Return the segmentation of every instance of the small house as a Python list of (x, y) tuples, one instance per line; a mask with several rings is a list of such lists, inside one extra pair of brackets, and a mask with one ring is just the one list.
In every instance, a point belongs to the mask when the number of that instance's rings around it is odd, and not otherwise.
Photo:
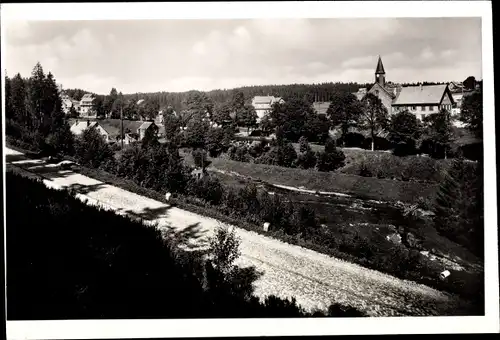
[(143, 122), (139, 127), (137, 131), (137, 132), (139, 135), (139, 140), (141, 140), (145, 137), (146, 131), (150, 129), (154, 129), (156, 135), (157, 134), (158, 134), (159, 127), (153, 122), (149, 121), (150, 122)]
[(79, 120), (77, 119), (70, 128), (70, 130), (75, 136), (79, 136), (82, 135), (85, 130), (89, 128), (95, 128), (98, 133), (103, 137), (106, 142), (111, 142), (112, 140), (111, 136), (110, 135), (97, 121), (85, 120)]

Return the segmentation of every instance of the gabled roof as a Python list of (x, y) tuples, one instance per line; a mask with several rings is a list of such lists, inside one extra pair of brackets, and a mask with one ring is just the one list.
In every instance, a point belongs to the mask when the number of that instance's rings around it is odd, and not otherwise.
[(91, 127), (96, 126), (99, 124), (95, 121), (79, 120), (78, 120), (74, 122), (74, 124), (70, 127), (70, 131), (74, 134), (79, 135), (83, 133), (83, 131)]
[(385, 74), (385, 72), (382, 62), (380, 55), (379, 57), (376, 69), (375, 74)]
[(280, 97), (268, 96), (255, 96), (252, 101), (253, 104), (273, 104), (273, 103), (282, 101), (282, 98)]
[(379, 83), (375, 83), (372, 87), (369, 92), (370, 92), (376, 87), (381, 89), (389, 96), (393, 99), (395, 96), (392, 89), (389, 89), (380, 85)]
[(314, 102), (313, 104), (313, 108), (316, 112), (318, 114), (326, 114), (326, 112), (328, 109), (331, 103), (332, 102)]
[(85, 95), (81, 98), (81, 102), (90, 102), (94, 100), (94, 98), (92, 94), (86, 93), (88, 94), (83, 94)]
[(401, 91), (399, 95), (392, 104), (395, 105), (409, 105), (413, 104), (417, 105), (422, 104), (432, 104), (439, 105), (446, 91), (449, 91), (446, 83), (441, 85), (432, 85), (412, 86), (402, 87)]
[(148, 129), (151, 125), (155, 125), (155, 126), (157, 125), (153, 123), (155, 122), (147, 121), (149, 122), (143, 122), (138, 129), (140, 130), (144, 130)]
[[(121, 123), (120, 119), (104, 119), (99, 121), (100, 125), (107, 131), (110, 136), (119, 136), (121, 129)], [(134, 133), (136, 133), (143, 122), (139, 121), (123, 120), (123, 125), (124, 133), (127, 133), (127, 131)]]

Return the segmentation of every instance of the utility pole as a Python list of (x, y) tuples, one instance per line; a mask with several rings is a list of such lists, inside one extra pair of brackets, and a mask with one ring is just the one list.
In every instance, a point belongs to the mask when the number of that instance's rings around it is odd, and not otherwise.
[(121, 124), (121, 150), (123, 150), (123, 143), (124, 137), (123, 130), (124, 132), (123, 127), (123, 101), (121, 104), (120, 116)]

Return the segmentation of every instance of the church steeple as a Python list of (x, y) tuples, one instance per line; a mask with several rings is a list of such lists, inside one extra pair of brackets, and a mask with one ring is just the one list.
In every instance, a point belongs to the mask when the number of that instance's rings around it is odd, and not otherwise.
[(378, 61), (375, 73), (375, 82), (382, 86), (383, 88), (385, 85), (385, 72), (380, 55), (379, 56)]

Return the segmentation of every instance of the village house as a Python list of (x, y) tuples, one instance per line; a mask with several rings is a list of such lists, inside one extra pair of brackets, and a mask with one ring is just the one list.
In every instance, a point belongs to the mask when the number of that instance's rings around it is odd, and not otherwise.
[(445, 109), (451, 112), (454, 101), (446, 83), (441, 85), (424, 85), (403, 87), (399, 95), (392, 104), (392, 112), (395, 113), (406, 110), (416, 115), (417, 118), (421, 120), (426, 116), (431, 114), (438, 113), (443, 109)]
[(91, 128), (95, 128), (98, 133), (104, 138), (107, 143), (112, 142), (112, 137), (107, 130), (103, 128), (97, 121), (85, 120), (80, 120), (78, 119), (71, 125), (70, 130), (75, 136), (80, 136), (86, 129)]
[(156, 135), (158, 132), (158, 127), (154, 122), (148, 121), (150, 122), (143, 122), (138, 129), (137, 132), (139, 135), (139, 140), (141, 140), (145, 137), (146, 133), (149, 129), (154, 129)]
[(269, 114), (272, 110), (272, 106), (276, 103), (282, 103), (284, 102), (282, 98), (281, 97), (277, 97), (271, 96), (267, 95), (269, 96), (255, 96), (252, 101), (252, 105), (254, 108), (256, 112), (257, 116), (257, 123), (265, 116)]
[(80, 101), (80, 108), (79, 113), (80, 113), (82, 117), (89, 118), (96, 118), (96, 114), (92, 109), (94, 99), (95, 99), (93, 95), (89, 93), (84, 94), (84, 95)]

